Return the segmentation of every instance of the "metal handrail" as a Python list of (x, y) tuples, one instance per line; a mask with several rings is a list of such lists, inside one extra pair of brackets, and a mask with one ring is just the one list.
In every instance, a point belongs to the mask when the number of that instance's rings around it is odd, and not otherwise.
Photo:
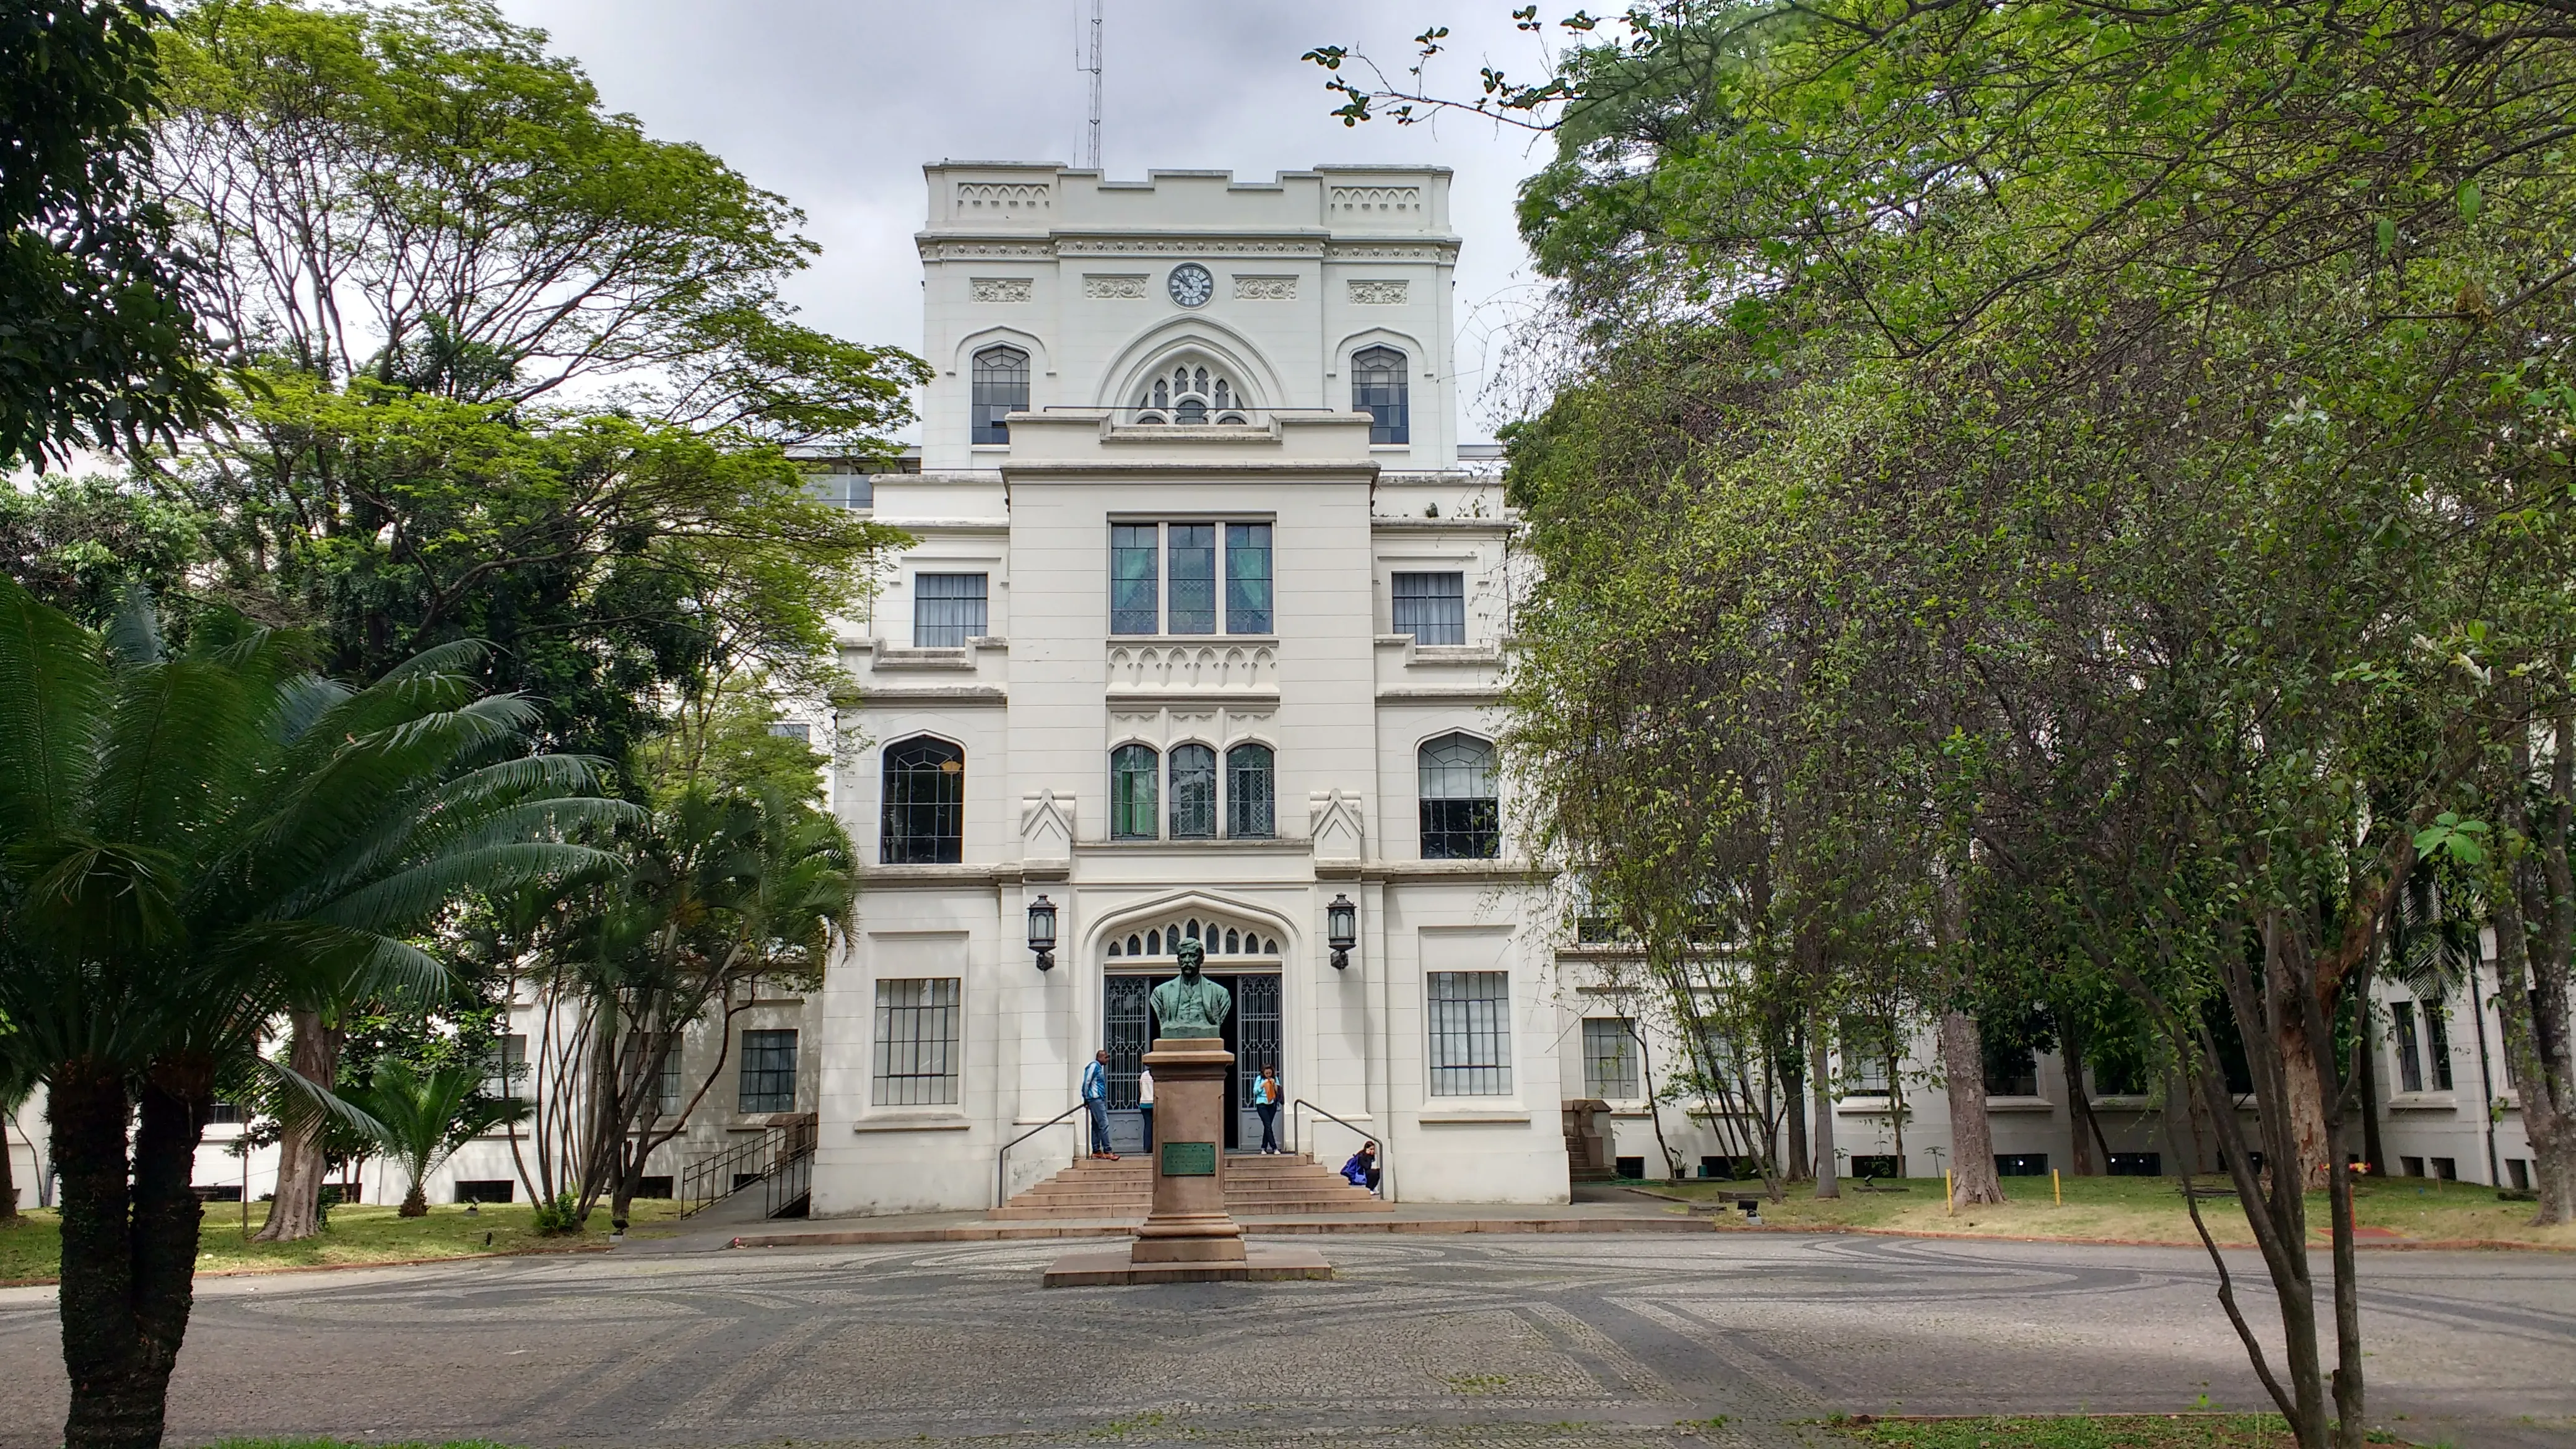
[(756, 1162), (760, 1164), (755, 1178), (765, 1181), (799, 1158), (810, 1158), (818, 1141), (817, 1123), (809, 1118), (767, 1128), (758, 1137), (688, 1166), (683, 1172), (676, 1195), (682, 1204), (680, 1216), (687, 1217), (752, 1186), (748, 1183), (735, 1186), (731, 1180), (734, 1170)]
[(1346, 1128), (1379, 1148), (1378, 1163), (1382, 1197), (1386, 1184), (1390, 1183), (1391, 1150), (1379, 1134), (1370, 1133), (1305, 1099), (1299, 1098), (1292, 1103), (1290, 1129), (1290, 1151), (1304, 1152), (1298, 1109), (1310, 1110), (1320, 1116)]
[[(997, 1153), (996, 1182), (996, 1194), (993, 1205), (997, 1209), (1007, 1201), (1006, 1159), (1010, 1150), (1029, 1138), (1063, 1122), (1078, 1113), (1087, 1113), (1088, 1102), (1077, 1102), (1074, 1106), (1043, 1123), (1036, 1125), (1003, 1145)], [(1078, 1163), (1083, 1157), (1082, 1147), (1084, 1140), (1078, 1127), (1072, 1160)]]

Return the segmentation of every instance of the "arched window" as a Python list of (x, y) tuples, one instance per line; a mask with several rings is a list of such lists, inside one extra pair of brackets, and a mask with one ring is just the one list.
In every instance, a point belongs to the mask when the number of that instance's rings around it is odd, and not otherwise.
[(1245, 405), (1239, 391), (1221, 371), (1213, 371), (1205, 362), (1177, 362), (1169, 372), (1157, 373), (1149, 385), (1140, 390), (1137, 405), (1139, 422), (1154, 424), (1169, 423), (1186, 425), (1243, 424), (1249, 420), (1238, 409)]
[(1144, 945), (1141, 939), (1132, 932), (1126, 940), (1126, 955), (1132, 957), (1144, 955)]
[(1151, 930), (1147, 933), (1146, 954), (1158, 956), (1163, 954), (1161, 933), (1155, 930)]
[(1373, 346), (1357, 352), (1352, 358), (1353, 410), (1372, 414), (1371, 443), (1409, 444), (1409, 416), (1407, 362), (1404, 354), (1388, 346)]
[(963, 750), (936, 738), (920, 737), (886, 746), (883, 756), (883, 807), (880, 862), (887, 864), (944, 864), (962, 861)]
[(1230, 928), (1225, 932), (1225, 954), (1241, 954), (1241, 937), (1237, 930)]
[(1421, 857), (1428, 860), (1493, 858), (1499, 854), (1499, 817), (1492, 745), (1469, 735), (1451, 734), (1424, 744), (1419, 755)]
[(1008, 432), (1004, 417), (1013, 412), (1026, 410), (1029, 404), (1029, 355), (1015, 347), (997, 346), (980, 350), (973, 357), (971, 399), (972, 443), (1008, 443)]
[(1236, 745), (1227, 752), (1227, 835), (1232, 838), (1271, 838), (1275, 833), (1274, 782), (1275, 776), (1273, 751), (1263, 744), (1248, 743)]
[(1170, 754), (1171, 834), (1174, 839), (1213, 839), (1217, 833), (1217, 772), (1215, 751), (1204, 744), (1185, 744), (1174, 747)]
[(1157, 778), (1160, 763), (1156, 751), (1141, 744), (1128, 744), (1114, 750), (1111, 762), (1111, 831), (1113, 840), (1153, 839), (1158, 837)]

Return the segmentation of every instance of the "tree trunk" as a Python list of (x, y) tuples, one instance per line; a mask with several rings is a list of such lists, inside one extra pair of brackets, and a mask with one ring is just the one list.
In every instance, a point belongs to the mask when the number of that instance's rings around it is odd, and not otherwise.
[[(2534, 1163), (2538, 1225), (2576, 1221), (2576, 1071), (2570, 1070), (2566, 1027), (2567, 997), (2563, 974), (2547, 959), (2548, 941), (2533, 942), (2529, 922), (2529, 897), (2540, 895), (2527, 862), (2508, 867), (2506, 886), (2493, 892), (2497, 943), (2498, 1006), (2505, 1054)], [(2543, 988), (2554, 973), (2561, 976), (2555, 996)], [(2508, 801), (2508, 820), (2516, 807)]]
[[(253, 1240), (267, 1242), (297, 1241), (321, 1232), (319, 1197), (326, 1166), (324, 1144), (326, 1123), (318, 1111), (302, 1110), (288, 1118), (281, 1137), (278, 1180), (267, 1215)], [(327, 1090), (334, 1085), (343, 1032), (326, 1024), (319, 1012), (299, 1010), (290, 1013), (293, 1030), (289, 1067), (301, 1077)]]
[[(2090, 1103), (2081, 1035), (2073, 1026), (2061, 1020), (2058, 1032), (2061, 1048), (2061, 1060), (2070, 1112), (2072, 1175), (2083, 1177), (2094, 1175), (2093, 1148), (2098, 1133)], [(2108, 1151), (2105, 1147), (2103, 1169), (2107, 1171)]]
[(54, 1156), (62, 1175), (62, 1262), (59, 1301), (71, 1402), (63, 1434), (66, 1449), (157, 1449), (162, 1436), (169, 1378), (188, 1325), (201, 1209), (189, 1183), (213, 1079), (206, 1065), (163, 1066), (142, 1090), (129, 1163), (127, 1129), (130, 1101), (121, 1072), (84, 1061), (58, 1066), (48, 1094)]
[(8, 1110), (0, 1109), (0, 1226), (14, 1226), (21, 1220), (16, 1200), (17, 1190), (15, 1184), (8, 1127), (12, 1114)]
[(1812, 1166), (1816, 1184), (1814, 1196), (1821, 1199), (1840, 1198), (1830, 1078), (1826, 1058), (1826, 1036), (1820, 1024), (1811, 1020), (1808, 1035), (1808, 1071), (1814, 1120), (1812, 1129), (1813, 1149)]
[(415, 1177), (398, 1210), (398, 1216), (405, 1218), (418, 1218), (427, 1216), (428, 1206), (422, 1181)]
[(1983, 1077), (1984, 1064), (1980, 1031), (1974, 1017), (1953, 1009), (1940, 1018), (1939, 1037), (1947, 1097), (1952, 1123), (1952, 1206), (1999, 1203), (2004, 1200), (1999, 1184)]
[(2282, 1011), (2276, 1018), (2276, 1044), (2286, 1085), (2289, 1123), (2298, 1158), (2299, 1182), (2307, 1192), (2326, 1190), (2331, 1168), (2337, 1157), (2337, 1145), (2328, 1129), (2323, 1088), (2303, 1017), (2300, 1012)]
[[(2357, 1005), (2361, 1040), (2359, 1056), (2359, 1095), (2362, 1108), (2363, 1154), (2369, 1173), (2385, 1174), (2387, 1162), (2382, 1132), (2378, 1070), (2378, 1042), (2373, 1021), (2373, 1005), (2366, 993)], [(2469, 993), (2472, 1010), (2477, 1010), (2475, 985), (2473, 981)]]
[(1811, 1160), (1803, 1070), (1799, 1065), (1796, 1043), (1792, 1043), (1792, 1054), (1784, 1055), (1779, 1064), (1783, 1097), (1782, 1108), (1786, 1123), (1787, 1151), (1784, 1176), (1789, 1181), (1803, 1180)]

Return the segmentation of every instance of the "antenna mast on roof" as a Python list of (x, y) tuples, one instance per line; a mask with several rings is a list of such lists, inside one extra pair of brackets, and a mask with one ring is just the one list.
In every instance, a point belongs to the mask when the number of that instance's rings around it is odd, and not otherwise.
[(1085, 162), (1086, 168), (1097, 171), (1102, 167), (1102, 103), (1103, 91), (1102, 70), (1103, 0), (1090, 0), (1087, 42), (1084, 64), (1080, 67), (1088, 73), (1088, 122)]

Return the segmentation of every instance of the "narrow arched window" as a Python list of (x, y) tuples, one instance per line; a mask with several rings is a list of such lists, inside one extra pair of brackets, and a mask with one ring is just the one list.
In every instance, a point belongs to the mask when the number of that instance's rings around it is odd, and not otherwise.
[(1372, 415), (1371, 443), (1409, 444), (1409, 415), (1407, 361), (1403, 353), (1389, 347), (1373, 346), (1357, 352), (1352, 358), (1353, 410), (1367, 412)]
[(1492, 745), (1468, 735), (1453, 734), (1426, 743), (1419, 752), (1419, 779), (1421, 854), (1424, 859), (1472, 859), (1497, 857), (1499, 850), (1499, 816)]
[(973, 357), (971, 397), (972, 441), (976, 444), (1009, 442), (1005, 419), (1010, 413), (1026, 410), (1029, 404), (1029, 354), (1017, 348), (998, 346), (980, 350)]
[(1171, 833), (1174, 839), (1213, 839), (1217, 833), (1217, 762), (1214, 750), (1200, 743), (1175, 746), (1170, 753)]
[(1125, 840), (1153, 839), (1158, 837), (1157, 779), (1160, 762), (1156, 751), (1145, 745), (1129, 744), (1114, 750), (1111, 762), (1111, 838)]
[(883, 757), (883, 808), (880, 862), (887, 864), (948, 864), (962, 861), (963, 750), (936, 738), (920, 737), (886, 746)]
[(1274, 755), (1269, 747), (1255, 743), (1238, 744), (1227, 751), (1227, 836), (1234, 838), (1267, 839), (1275, 834), (1275, 782)]

